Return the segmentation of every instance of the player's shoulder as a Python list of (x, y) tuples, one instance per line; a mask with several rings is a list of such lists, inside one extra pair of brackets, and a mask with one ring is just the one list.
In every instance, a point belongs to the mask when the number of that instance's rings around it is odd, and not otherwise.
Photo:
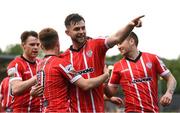
[(59, 65), (60, 64), (65, 65), (71, 63), (67, 60), (66, 59), (63, 55), (59, 55), (57, 56), (53, 56), (52, 61), (54, 62), (51, 62), (55, 65)]
[(8, 79), (11, 77), (6, 76), (2, 81), (2, 83), (10, 80)]
[(15, 57), (9, 64), (8, 67), (16, 64), (20, 64), (24, 61), (23, 60), (20, 56)]
[(36, 62), (40, 62), (42, 59), (38, 57), (36, 58)]
[(121, 65), (121, 64), (124, 60), (124, 58), (123, 58), (118, 61), (114, 63), (114, 66), (118, 66)]
[(61, 53), (59, 55), (60, 58), (63, 58), (70, 55), (70, 49), (68, 47), (68, 49)]
[(142, 56), (148, 56), (149, 58), (153, 58), (157, 57), (157, 55), (153, 53), (147, 52), (141, 52), (142, 54)]

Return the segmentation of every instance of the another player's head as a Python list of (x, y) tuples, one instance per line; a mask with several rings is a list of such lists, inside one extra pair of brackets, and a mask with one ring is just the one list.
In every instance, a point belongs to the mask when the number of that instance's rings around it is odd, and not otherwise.
[(34, 31), (24, 31), (21, 35), (21, 45), (23, 49), (23, 55), (25, 58), (32, 59), (32, 60), (37, 57), (39, 51), (39, 47), (40, 43), (38, 37), (38, 33)]
[(70, 36), (73, 42), (74, 45), (74, 43), (79, 44), (83, 44), (86, 40), (86, 31), (85, 22), (84, 18), (80, 15), (76, 13), (75, 13), (68, 15), (65, 20), (66, 31), (65, 31), (68, 36)]
[(41, 44), (41, 48), (44, 50), (42, 51), (55, 50), (58, 52), (60, 51), (59, 37), (57, 31), (52, 28), (46, 28), (42, 29), (39, 33), (39, 39)]
[(121, 55), (126, 56), (131, 52), (137, 49), (138, 43), (138, 39), (137, 35), (133, 32), (131, 32), (128, 37), (128, 38), (125, 39), (122, 43), (118, 44), (118, 48), (121, 53)]

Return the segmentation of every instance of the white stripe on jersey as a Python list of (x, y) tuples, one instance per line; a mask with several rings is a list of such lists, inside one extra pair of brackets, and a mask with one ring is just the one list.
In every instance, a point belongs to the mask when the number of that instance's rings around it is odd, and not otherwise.
[(15, 69), (16, 69), (15, 73), (16, 73), (19, 78), (20, 76), (18, 72), (18, 64), (16, 62)]
[[(147, 81), (149, 93), (151, 99), (151, 103), (153, 108), (153, 112), (155, 112), (154, 108), (155, 108), (153, 103), (155, 102), (153, 102), (152, 91), (151, 90), (149, 81)], [(145, 73), (145, 77), (148, 77), (147, 71), (143, 60), (141, 56), (140, 60), (143, 67), (144, 73)]]
[(27, 62), (26, 62), (28, 66), (29, 70), (31, 74), (31, 78), (32, 77), (34, 76), (30, 67), (29, 63)]
[(7, 108), (9, 103), (10, 91), (11, 91), (10, 88), (10, 82), (8, 82), (8, 88), (7, 101), (6, 106)]
[[(77, 105), (78, 109), (78, 113), (82, 113), (81, 112), (80, 106), (79, 95), (78, 91), (79, 93), (78, 88), (78, 87), (76, 87), (76, 93), (77, 103), (78, 107)], [(72, 66), (73, 64), (73, 54), (71, 50), (70, 52), (70, 59)], [(73, 67), (74, 67), (74, 66), (73, 65)]]
[[(141, 108), (141, 112), (144, 113), (144, 106), (143, 108), (142, 103), (139, 92), (136, 84), (134, 84), (134, 85), (138, 99), (140, 103)], [(127, 64), (128, 64), (128, 68), (129, 68), (132, 81), (134, 81), (134, 77), (132, 71), (132, 69), (128, 60), (126, 60)]]
[(164, 73), (165, 70), (163, 66), (165, 64), (156, 56), (157, 60), (159, 61), (160, 65), (163, 70)]
[[(94, 100), (93, 93), (92, 95), (92, 90), (90, 90), (91, 101), (92, 103), (93, 113), (96, 113), (95, 105)], [(83, 55), (84, 61), (86, 68), (87, 70), (88, 68), (88, 66), (85, 53), (85, 48), (83, 48)], [(90, 77), (90, 76), (88, 72), (87, 74), (88, 76), (88, 80)], [(84, 47), (85, 47), (85, 46), (84, 45)]]
[[(30, 95), (28, 107), (28, 112), (30, 112), (32, 100), (33, 97)], [(31, 74), (31, 78), (34, 76), (32, 72), (32, 70), (28, 62), (26, 62), (28, 66), (29, 70)]]

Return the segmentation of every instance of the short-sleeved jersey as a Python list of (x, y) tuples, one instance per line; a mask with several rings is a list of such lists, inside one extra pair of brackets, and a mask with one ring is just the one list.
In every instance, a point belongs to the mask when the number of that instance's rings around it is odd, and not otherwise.
[(43, 77), (41, 77), (42, 79), (38, 79), (40, 80), (39, 83), (44, 86), (43, 103), (43, 112), (69, 112), (69, 100), (68, 89), (68, 85), (71, 83), (73, 83), (80, 78), (81, 78), (81, 75), (79, 74), (74, 74), (72, 71), (74, 70), (71, 64), (58, 56), (47, 56), (39, 63), (38, 68), (38, 75), (39, 77), (39, 73), (44, 73), (40, 75), (43, 76), (44, 76), (44, 82), (43, 79)]
[(1, 99), (0, 100), (2, 105), (2, 109), (3, 111), (1, 112), (10, 111), (12, 110), (13, 99), (13, 95), (12, 97), (11, 92), (9, 81), (10, 77), (5, 77), (1, 83), (0, 87), (0, 91)]
[(125, 111), (128, 112), (132, 112), (130, 111), (137, 112), (145, 111), (148, 112), (158, 112), (159, 108), (158, 107), (158, 75), (165, 76), (169, 73), (169, 71), (159, 57), (153, 54), (142, 52), (141, 54), (141, 51), (139, 55), (136, 60), (131, 60), (127, 58), (124, 58), (118, 62), (114, 64), (114, 68), (112, 72), (112, 75), (108, 84), (109, 85), (115, 87), (119, 86), (120, 84), (122, 88), (125, 96)]
[[(63, 54), (65, 58), (73, 64), (73, 66), (78, 73), (80, 73), (85, 79), (92, 78), (96, 77), (102, 74), (103, 74), (103, 70), (105, 58), (106, 50), (107, 52), (108, 48), (105, 43), (105, 39), (101, 39), (100, 38), (96, 39), (88, 39), (84, 46), (78, 50), (74, 50), (72, 47), (72, 46)], [(102, 84), (99, 86), (90, 90), (86, 91), (85, 91), (78, 87), (72, 84), (71, 84), (69, 88), (70, 88), (70, 95), (71, 111), (74, 112), (99, 112), (104, 112), (104, 107), (103, 90), (103, 86)]]
[[(36, 62), (30, 62), (27, 60), (22, 56), (18, 57), (16, 57), (13, 61), (12, 60), (8, 66), (7, 71), (8, 75), (13, 75), (15, 76), (11, 77), (10, 82), (14, 80), (20, 80), (25, 81), (31, 78), (36, 75), (36, 72), (37, 64), (39, 60), (36, 60)], [(21, 94), (19, 95), (14, 95), (13, 112), (39, 112), (40, 110), (40, 98), (38, 97), (34, 97), (30, 96), (30, 92), (31, 88), (30, 88), (26, 90)]]

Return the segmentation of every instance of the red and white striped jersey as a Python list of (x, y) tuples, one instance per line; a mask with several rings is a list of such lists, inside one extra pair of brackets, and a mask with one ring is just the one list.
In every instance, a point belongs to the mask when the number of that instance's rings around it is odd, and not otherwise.
[(11, 109), (12, 109), (13, 100), (13, 96), (11, 95), (11, 91), (9, 81), (10, 77), (5, 77), (2, 81), (0, 85), (0, 91), (1, 99), (0, 100), (2, 105), (2, 109), (3, 111), (1, 112), (5, 112), (7, 109), (7, 111)]
[(120, 84), (122, 88), (124, 93), (125, 99), (125, 111), (128, 112), (132, 112), (130, 111), (136, 112), (140, 112), (144, 111), (149, 112), (158, 112), (159, 108), (158, 107), (158, 75), (165, 76), (169, 73), (169, 71), (161, 60), (155, 55), (149, 53), (141, 52), (140, 53), (136, 60), (131, 60), (127, 58), (124, 58), (118, 62), (114, 64), (114, 68), (112, 72), (112, 76), (111, 77), (108, 85), (115, 87), (119, 86)]
[(38, 66), (38, 75), (36, 76), (44, 76), (44, 79), (43, 77), (39, 77), (42, 78), (37, 82), (44, 86), (43, 103), (43, 112), (69, 112), (69, 102), (68, 87), (70, 83), (74, 83), (77, 80), (82, 77), (80, 74), (77, 74), (73, 73), (74, 70), (71, 63), (57, 56), (47, 55), (49, 56), (45, 56), (45, 58), (41, 61), (40, 62)]
[[(108, 48), (105, 43), (105, 39), (99, 39), (88, 39), (84, 46), (78, 50), (74, 50), (72, 47), (72, 46), (64, 53), (63, 54), (65, 58), (66, 59), (72, 63), (76, 71), (82, 75), (85, 79), (92, 78), (96, 77), (102, 74), (103, 74), (103, 70), (105, 58), (106, 51), (109, 50), (106, 48)], [(103, 90), (103, 86), (102, 84), (99, 86), (90, 90), (86, 91), (83, 90), (76, 86), (72, 84), (71, 84), (69, 88), (70, 94), (70, 101), (71, 105), (70, 105), (72, 113), (73, 112), (94, 112), (92, 113), (99, 112), (104, 112), (104, 107)]]
[[(11, 77), (10, 82), (14, 80), (20, 80), (24, 81), (29, 79), (36, 75), (36, 69), (38, 61), (37, 59), (36, 62), (30, 62), (27, 60), (22, 56), (20, 57), (16, 57), (13, 61), (12, 60), (8, 66), (7, 71), (8, 75), (14, 75), (14, 77)], [(34, 97), (30, 96), (30, 92), (31, 88), (29, 88), (20, 95), (14, 95), (13, 112), (39, 112), (40, 110), (40, 98), (38, 97)]]

